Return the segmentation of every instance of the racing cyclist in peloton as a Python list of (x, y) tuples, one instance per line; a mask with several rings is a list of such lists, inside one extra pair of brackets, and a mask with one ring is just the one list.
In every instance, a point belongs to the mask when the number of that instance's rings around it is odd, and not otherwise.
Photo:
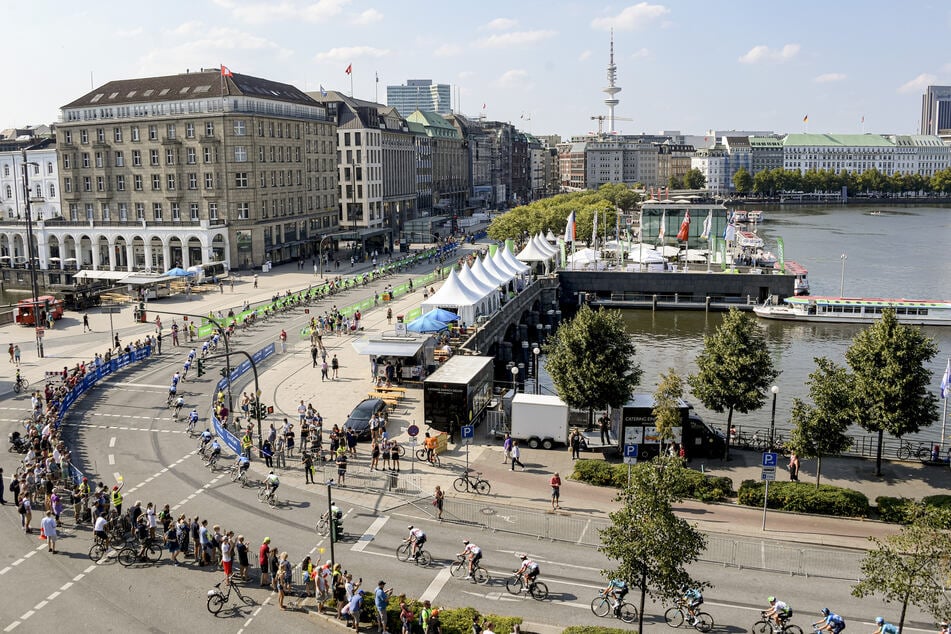
[(279, 479), (277, 475), (275, 475), (273, 471), (269, 471), (269, 473), (265, 480), (264, 485), (266, 489), (266, 495), (271, 496), (275, 495), (280, 483)]
[(184, 398), (182, 396), (178, 396), (175, 402), (174, 415), (176, 420), (180, 419), (180, 414), (185, 404)]
[(621, 579), (616, 578), (610, 580), (609, 584), (601, 593), (614, 599), (614, 612), (615, 616), (619, 616), (620, 612), (620, 608), (623, 600), (629, 591), (628, 583)]
[(691, 624), (696, 624), (697, 620), (697, 611), (700, 605), (702, 605), (704, 600), (700, 588), (691, 588), (684, 584), (680, 588), (682, 599), (688, 613), (691, 617)]
[(763, 612), (764, 617), (770, 620), (774, 623), (774, 629), (779, 629), (783, 620), (788, 620), (792, 615), (792, 610), (786, 603), (777, 599), (776, 597), (770, 596), (767, 600), (771, 607)]
[(213, 436), (207, 427), (201, 434), (200, 438), (201, 440), (201, 444), (199, 449), (199, 453), (204, 456), (208, 444), (212, 441)]
[(188, 418), (188, 423), (186, 429), (190, 434), (193, 430), (194, 432), (195, 427), (199, 420), (199, 415), (196, 408), (192, 408), (194, 409), (189, 413)]
[(221, 452), (221, 447), (216, 437), (212, 442), (210, 447), (211, 449), (211, 453), (208, 459), (208, 464), (213, 466), (217, 461), (220, 456)]
[(465, 557), (468, 563), (468, 572), (465, 579), (472, 579), (473, 571), (482, 557), (482, 549), (468, 540), (463, 540), (464, 548), (463, 552), (456, 556)]
[(519, 556), (522, 562), (520, 568), (515, 572), (523, 580), (523, 590), (528, 591), (530, 587), (534, 582), (538, 575), (540, 570), (538, 564), (531, 559), (525, 554), (520, 554)]
[(875, 624), (879, 627), (873, 634), (899, 634), (899, 630), (898, 627), (890, 623), (885, 622), (883, 617), (880, 616), (875, 618)]
[(423, 544), (426, 542), (426, 534), (422, 529), (416, 528), (412, 525), (408, 525), (408, 530), (410, 531), (409, 536), (407, 539), (410, 543), (412, 547), (411, 551), (413, 559), (417, 560)]

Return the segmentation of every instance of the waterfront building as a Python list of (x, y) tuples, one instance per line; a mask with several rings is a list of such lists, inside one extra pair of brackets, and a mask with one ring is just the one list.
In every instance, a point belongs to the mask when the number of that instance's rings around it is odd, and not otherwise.
[(930, 178), (936, 173), (951, 166), (951, 149), (936, 135), (889, 135), (889, 139), (896, 145), (899, 155), (896, 171), (906, 174), (914, 174)]
[(951, 141), (951, 86), (928, 86), (922, 97), (922, 105), (920, 123), (920, 135), (936, 135), (947, 141)]
[(732, 176), (730, 172), (730, 158), (727, 150), (722, 144), (716, 144), (713, 148), (699, 148), (691, 159), (691, 168), (699, 170), (706, 180), (704, 189), (717, 194), (725, 194), (732, 190)]
[(657, 149), (657, 185), (664, 187), (668, 185), (671, 178), (682, 179), (691, 168), (691, 158), (697, 150), (690, 144), (675, 143), (669, 139), (661, 143), (654, 144)]
[(658, 154), (655, 144), (668, 140), (654, 135), (601, 135), (593, 137), (575, 137), (572, 142), (585, 142), (585, 161), (586, 165), (585, 188), (596, 189), (606, 183), (621, 183), (629, 185), (639, 183), (645, 186), (658, 186), (668, 184), (658, 181)]
[(784, 150), (782, 137), (774, 135), (759, 136), (751, 134), (748, 138), (750, 153), (750, 164), (749, 171), (754, 175), (760, 172), (784, 168)]
[[(26, 151), (27, 171), (27, 183), (30, 193), (32, 219), (53, 219), (61, 216), (61, 209), (59, 183), (59, 172), (56, 151), (55, 139), (51, 137), (40, 139), (30, 136), (26, 142), (16, 143), (6, 143), (0, 140), (0, 209), (2, 213), (0, 224), (25, 220), (25, 192), (23, 178), (23, 151)], [(0, 255), (6, 256), (23, 255), (9, 252), (9, 242), (7, 234), (0, 233)]]
[(418, 110), (446, 115), (451, 114), (451, 88), (449, 84), (435, 84), (429, 79), (411, 79), (402, 85), (387, 85), (387, 106), (396, 108), (405, 117)]

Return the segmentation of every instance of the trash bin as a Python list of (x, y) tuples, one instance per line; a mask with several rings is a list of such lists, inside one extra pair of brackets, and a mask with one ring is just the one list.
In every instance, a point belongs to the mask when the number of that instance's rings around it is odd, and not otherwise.
[(397, 323), (403, 323), (404, 321), (404, 315), (400, 314), (399, 313), (396, 317)]

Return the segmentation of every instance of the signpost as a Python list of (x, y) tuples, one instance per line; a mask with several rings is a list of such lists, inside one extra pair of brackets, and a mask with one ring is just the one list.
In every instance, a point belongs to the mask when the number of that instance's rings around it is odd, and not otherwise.
[(631, 474), (632, 466), (637, 463), (639, 444), (629, 444), (625, 443), (623, 451), (623, 457), (624, 463), (628, 465), (628, 486), (630, 486)]
[(415, 424), (410, 424), (407, 428), (407, 433), (410, 437), (409, 443), (411, 448), (413, 459), (411, 463), (411, 473), (415, 473), (415, 463), (416, 459), (415, 454), (416, 438), (419, 433), (419, 427)]
[(766, 530), (767, 506), (769, 482), (776, 480), (776, 470), (778, 462), (778, 454), (773, 452), (764, 452), (762, 455), (761, 468), (762, 466), (761, 480), (765, 482), (763, 512), (762, 531)]
[(469, 473), (469, 449), (471, 441), (474, 437), (474, 426), (470, 424), (461, 426), (461, 438), (465, 441), (466, 447), (466, 473)]
[(121, 306), (115, 305), (102, 305), (100, 309), (102, 313), (108, 313), (110, 321), (110, 347), (112, 347), (114, 343), (115, 339), (113, 321), (113, 314), (121, 312)]

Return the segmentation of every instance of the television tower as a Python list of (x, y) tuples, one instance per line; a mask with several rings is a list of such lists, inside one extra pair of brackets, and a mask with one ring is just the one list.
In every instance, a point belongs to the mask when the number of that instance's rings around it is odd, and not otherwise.
[(608, 107), (608, 134), (615, 134), (615, 121), (614, 108), (620, 103), (616, 96), (622, 89), (615, 85), (617, 77), (617, 67), (614, 61), (613, 38), (613, 28), (611, 31), (610, 56), (610, 60), (607, 71), (608, 86), (601, 91), (607, 93), (608, 98), (603, 101)]

